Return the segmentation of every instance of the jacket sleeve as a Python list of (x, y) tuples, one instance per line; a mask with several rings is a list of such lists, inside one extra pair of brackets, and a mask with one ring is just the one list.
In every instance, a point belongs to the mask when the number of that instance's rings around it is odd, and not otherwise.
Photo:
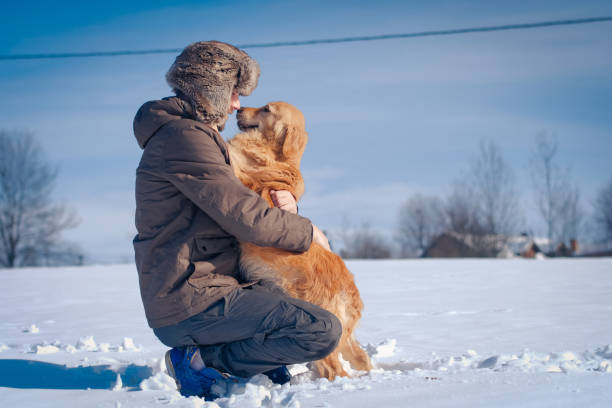
[(242, 184), (226, 161), (217, 143), (209, 134), (196, 128), (184, 128), (168, 137), (162, 156), (162, 169), (169, 181), (221, 227), (240, 241), (298, 252), (306, 252), (312, 243), (313, 229), (312, 223), (306, 218), (275, 208), (270, 208), (265, 200)]

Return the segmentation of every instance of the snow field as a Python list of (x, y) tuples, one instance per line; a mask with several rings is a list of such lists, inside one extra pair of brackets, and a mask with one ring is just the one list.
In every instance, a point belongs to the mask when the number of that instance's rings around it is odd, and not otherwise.
[(0, 288), (7, 296), (0, 299), (0, 398), (5, 406), (53, 406), (145, 407), (167, 405), (181, 407), (384, 407), (417, 406), (421, 407), (492, 406), (540, 407), (610, 406), (612, 391), (612, 259), (569, 259), (534, 261), (512, 260), (461, 260), (349, 261), (366, 306), (357, 337), (371, 356), (376, 368), (370, 374), (330, 381), (313, 378), (305, 365), (292, 366), (293, 382), (283, 386), (274, 385), (263, 375), (236, 383), (224, 383), (214, 386), (222, 397), (214, 402), (180, 396), (172, 379), (166, 374), (163, 358), (166, 348), (153, 336), (144, 319), (134, 265), (73, 268), (1, 270)]
[[(103, 343), (97, 344), (92, 336), (86, 336), (79, 339), (75, 345), (69, 344), (64, 344), (57, 340), (51, 342), (43, 341), (39, 343), (29, 344), (24, 344), (22, 348), (24, 353), (45, 354), (51, 354), (63, 351), (73, 354), (78, 352), (87, 351), (113, 352), (136, 351), (140, 351), (140, 347), (135, 346), (133, 340), (128, 337), (124, 337), (122, 343), (118, 345), (112, 345), (108, 343)], [(6, 344), (0, 344), (0, 352), (11, 349)], [(34, 332), (38, 333), (39, 331)]]

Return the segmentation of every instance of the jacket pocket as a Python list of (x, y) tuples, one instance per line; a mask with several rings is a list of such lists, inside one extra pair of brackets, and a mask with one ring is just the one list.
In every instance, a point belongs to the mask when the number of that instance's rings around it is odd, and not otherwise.
[(188, 284), (198, 289), (202, 289), (210, 287), (238, 286), (237, 275), (233, 272), (236, 268), (238, 257), (238, 251), (237, 242), (232, 236), (224, 236), (218, 237), (206, 235), (202, 235), (194, 238), (190, 259), (192, 271), (191, 275), (188, 279)]
[(194, 247), (192, 251), (192, 257), (191, 261), (205, 261), (222, 253), (233, 251), (238, 245), (236, 240), (232, 237), (222, 237), (201, 236), (194, 238)]
[(206, 288), (213, 287), (221, 287), (234, 286), (238, 287), (238, 283), (236, 279), (230, 276), (218, 274), (210, 273), (205, 275), (200, 276), (192, 275), (187, 281), (189, 285), (199, 290)]

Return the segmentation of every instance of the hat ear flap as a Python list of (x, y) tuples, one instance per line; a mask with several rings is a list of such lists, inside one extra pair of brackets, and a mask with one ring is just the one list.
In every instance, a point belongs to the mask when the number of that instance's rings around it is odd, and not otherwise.
[(308, 135), (301, 127), (290, 125), (285, 130), (285, 136), (282, 147), (282, 153), (286, 160), (295, 160), (299, 163), (308, 141)]

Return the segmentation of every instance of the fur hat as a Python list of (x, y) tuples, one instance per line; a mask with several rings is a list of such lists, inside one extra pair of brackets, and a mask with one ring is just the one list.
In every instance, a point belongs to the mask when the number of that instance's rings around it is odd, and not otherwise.
[(176, 94), (186, 99), (192, 104), (196, 118), (205, 123), (217, 126), (221, 131), (228, 117), (228, 113), (232, 92), (236, 91), (239, 95), (247, 96), (256, 88), (260, 72), (259, 64), (243, 51), (229, 44), (216, 41), (209, 41), (189, 44), (176, 59), (166, 75), (166, 80)]

